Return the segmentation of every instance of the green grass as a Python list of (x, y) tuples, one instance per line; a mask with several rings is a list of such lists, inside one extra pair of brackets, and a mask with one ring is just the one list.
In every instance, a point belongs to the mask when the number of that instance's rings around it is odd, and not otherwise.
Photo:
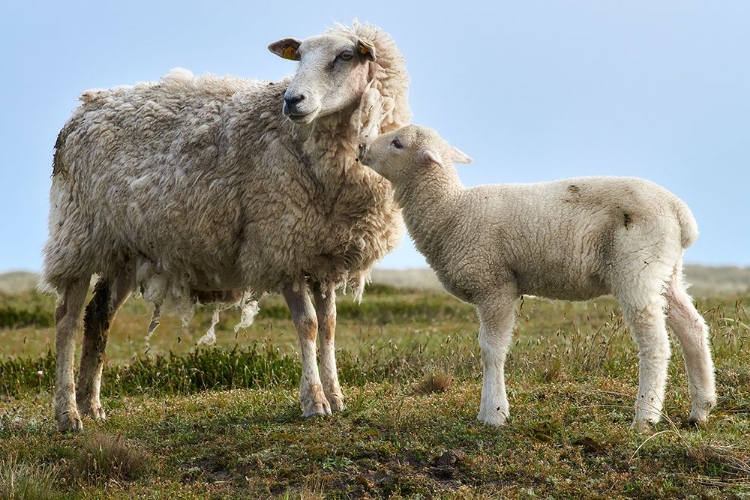
[[(631, 428), (637, 380), (637, 352), (615, 301), (606, 298), (584, 303), (553, 302), (526, 298), (520, 306), (515, 338), (505, 373), (512, 415), (504, 427), (490, 428), (476, 422), (481, 390), (481, 369), (476, 338), (478, 325), (473, 309), (442, 293), (380, 287), (369, 290), (360, 306), (340, 298), (337, 338), (339, 372), (348, 409), (329, 418), (302, 419), (297, 395), (300, 372), (296, 332), (279, 298), (267, 297), (255, 325), (235, 335), (232, 329), (239, 312), (225, 313), (218, 332), (219, 347), (206, 349), (193, 346), (210, 323), (210, 310), (199, 310), (186, 334), (176, 320), (165, 320), (147, 348), (143, 340), (151, 311), (142, 301), (130, 300), (117, 317), (109, 342), (103, 389), (107, 423), (84, 420), (85, 432), (75, 435), (56, 433), (51, 408), (54, 366), (52, 328), (42, 323), (0, 330), (0, 498), (536, 498), (746, 498), (750, 496), (750, 365), (746, 364), (750, 321), (745, 307), (750, 295), (699, 300), (698, 307), (710, 323), (720, 401), (708, 424), (697, 430), (689, 428), (687, 384), (679, 348), (675, 345), (663, 422), (644, 435)], [(0, 306), (51, 313), (54, 303), (47, 297), (30, 293), (0, 297)]]

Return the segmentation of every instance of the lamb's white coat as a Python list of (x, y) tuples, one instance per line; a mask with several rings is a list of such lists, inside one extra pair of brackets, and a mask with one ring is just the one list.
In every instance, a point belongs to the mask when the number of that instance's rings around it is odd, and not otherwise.
[[(353, 27), (339, 26), (307, 40), (283, 39), (268, 46), (275, 55), (300, 62), (294, 76), (276, 83), (209, 75), (195, 77), (186, 70), (173, 71), (159, 82), (83, 93), (80, 105), (62, 129), (57, 140), (50, 197), (49, 238), (44, 249), (43, 287), (56, 291), (60, 298), (56, 312), (56, 344), (57, 360), (55, 416), (60, 431), (82, 429), (81, 414), (104, 420), (105, 415), (99, 398), (103, 357), (110, 324), (120, 306), (136, 288), (156, 306), (148, 335), (152, 335), (162, 311), (175, 312), (189, 322), (195, 302), (239, 305), (243, 310), (241, 327), (252, 321), (261, 292), (283, 292), (299, 334), (303, 364), (300, 397), (304, 415), (329, 414), (344, 407), (336, 371), (334, 344), (336, 288), (351, 287), (359, 298), (372, 266), (400, 242), (403, 225), (388, 182), (357, 162), (356, 146), (364, 138), (401, 127), (411, 118), (407, 100), (408, 79), (403, 58), (390, 37), (374, 26), (355, 23)], [(80, 372), (75, 384), (73, 366), (75, 340), (90, 279), (95, 272), (100, 278), (86, 310)], [(320, 332), (320, 373), (316, 359), (316, 338)], [(213, 341), (213, 325), (202, 341)]]
[(502, 425), (510, 413), (504, 383), (504, 364), (516, 315), (515, 300), (523, 294), (566, 300), (584, 300), (611, 293), (620, 303), (639, 350), (639, 384), (634, 423), (640, 427), (659, 420), (662, 411), (670, 348), (666, 325), (674, 331), (682, 347), (692, 401), (691, 422), (704, 422), (716, 401), (714, 374), (706, 323), (693, 305), (682, 276), (683, 251), (698, 238), (697, 225), (687, 205), (664, 188), (640, 178), (588, 177), (533, 184), (488, 185), (467, 189), (462, 186), (453, 162), (467, 163), (472, 160), (443, 140), (434, 130), (413, 125), (379, 136), (372, 144), (361, 147), (360, 160), (391, 181), (409, 233), (447, 290), (459, 298), (476, 305), (481, 324), (479, 338), (483, 364), (483, 383), (479, 420), (492, 425)]

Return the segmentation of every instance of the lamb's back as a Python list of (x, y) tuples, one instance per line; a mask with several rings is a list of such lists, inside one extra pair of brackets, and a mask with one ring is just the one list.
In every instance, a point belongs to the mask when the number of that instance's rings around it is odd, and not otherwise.
[(608, 292), (607, 273), (608, 263), (627, 254), (629, 247), (635, 253), (644, 247), (660, 245), (664, 239), (678, 241), (680, 228), (674, 206), (676, 197), (656, 184), (639, 178), (587, 177), (545, 183), (489, 185), (466, 190), (459, 213), (462, 219), (455, 236), (453, 258), (459, 261), (458, 268), (482, 269), (480, 273), (517, 284), (518, 293), (536, 294), (560, 299), (586, 299)]

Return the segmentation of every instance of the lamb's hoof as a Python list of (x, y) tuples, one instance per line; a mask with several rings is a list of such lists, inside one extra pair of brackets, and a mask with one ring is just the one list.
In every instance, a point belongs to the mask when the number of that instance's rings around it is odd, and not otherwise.
[(652, 419), (635, 419), (632, 424), (632, 428), (637, 432), (641, 434), (649, 433), (653, 427), (658, 423), (658, 420)]
[(645, 407), (637, 404), (633, 424), (633, 428), (642, 433), (650, 430), (652, 426), (658, 424), (661, 418), (661, 408), (654, 407), (653, 405)]
[(508, 414), (498, 409), (497, 410), (493, 409), (489, 410), (481, 409), (477, 418), (481, 422), (486, 425), (498, 427), (502, 426), (505, 424), (508, 417)]
[(693, 427), (698, 427), (703, 424), (707, 423), (710, 410), (713, 406), (712, 404), (706, 404), (704, 408), (693, 408), (690, 414), (689, 419), (689, 424)]
[(695, 417), (691, 414), (689, 418), (687, 423), (687, 427), (691, 429), (697, 429), (703, 427), (707, 422), (707, 418), (705, 417), (701, 418), (697, 417)]
[(71, 432), (79, 432), (83, 430), (82, 420), (76, 411), (70, 411), (55, 416), (57, 424), (58, 431), (62, 433)]

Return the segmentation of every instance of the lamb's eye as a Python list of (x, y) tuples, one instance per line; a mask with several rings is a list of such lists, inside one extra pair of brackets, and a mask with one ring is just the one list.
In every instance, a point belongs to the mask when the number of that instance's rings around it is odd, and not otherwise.
[(344, 61), (348, 61), (352, 59), (354, 54), (351, 50), (345, 50), (339, 54), (338, 58)]
[(390, 145), (396, 149), (403, 149), (403, 145), (399, 139), (398, 138), (394, 138)]

